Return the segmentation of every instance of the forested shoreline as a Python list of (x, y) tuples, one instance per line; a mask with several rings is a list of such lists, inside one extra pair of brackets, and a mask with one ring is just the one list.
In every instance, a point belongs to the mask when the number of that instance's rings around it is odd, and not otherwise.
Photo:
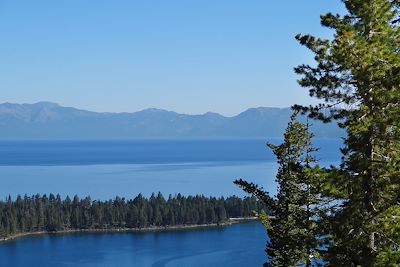
[(81, 199), (77, 196), (62, 199), (60, 195), (49, 194), (51, 195), (18, 196), (14, 201), (10, 196), (4, 201), (0, 201), (0, 239), (4, 240), (28, 234), (58, 232), (131, 230), (146, 230), (168, 228), (190, 228), (194, 226), (219, 225), (227, 223), (230, 218), (249, 217), (264, 210), (264, 205), (253, 197), (240, 198), (235, 196), (225, 198), (207, 197), (200, 195), (193, 196), (171, 195), (166, 200), (162, 194), (158, 193), (147, 198), (140, 194), (132, 199), (128, 199), (117, 197), (111, 200), (101, 201), (86, 197)]

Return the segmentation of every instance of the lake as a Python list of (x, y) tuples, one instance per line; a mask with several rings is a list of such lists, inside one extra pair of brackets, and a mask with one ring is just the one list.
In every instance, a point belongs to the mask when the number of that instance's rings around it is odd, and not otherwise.
[[(243, 178), (261, 185), (268, 191), (274, 194), (276, 190), (275, 177), (277, 169), (274, 156), (266, 147), (266, 140), (253, 139), (249, 140), (119, 140), (73, 141), (64, 140), (54, 141), (0, 141), (0, 169), (2, 185), (0, 195), (3, 199), (10, 194), (14, 199), (18, 194), (59, 193), (63, 196), (76, 194), (81, 197), (89, 195), (94, 199), (108, 199), (117, 196), (132, 198), (140, 192), (149, 197), (152, 192), (161, 192), (165, 196), (178, 193), (186, 195), (203, 194), (209, 196), (228, 196), (233, 195), (246, 196), (243, 192), (231, 182), (236, 178)], [(264, 250), (266, 239), (266, 232), (260, 223), (246, 223), (227, 227), (151, 233), (85, 234), (53, 235), (25, 238), (0, 244), (0, 266), (197, 266), (219, 266), (225, 264), (231, 266), (260, 266), (265, 260)], [(339, 149), (342, 140), (316, 139), (316, 146), (322, 148), (317, 157), (323, 159), (322, 165), (336, 164), (340, 159)], [(269, 141), (278, 144), (281, 140), (274, 139)]]
[(259, 223), (252, 222), (224, 227), (151, 233), (125, 233), (49, 235), (21, 239), (8, 242), (0, 245), (0, 266), (14, 267), (36, 266), (47, 267), (62, 266), (87, 267), (102, 266), (106, 267), (143, 266), (161, 267), (196, 266), (261, 266), (265, 259), (264, 248), (267, 237), (263, 226)]
[[(0, 141), (0, 170), (2, 182), (0, 199), (10, 195), (15, 198), (18, 194), (57, 193), (63, 196), (76, 194), (81, 197), (89, 195), (94, 199), (103, 199), (114, 198), (116, 195), (129, 198), (141, 193), (149, 197), (152, 192), (159, 191), (165, 195), (180, 193), (187, 195), (201, 194), (213, 196), (246, 195), (231, 182), (237, 178), (244, 178), (259, 184), (272, 193), (276, 193), (275, 176), (277, 168), (274, 155), (266, 147), (267, 140), (254, 139), (247, 140), (140, 140), (60, 141)], [(338, 162), (340, 158), (338, 148), (342, 140), (330, 139), (316, 139), (316, 146), (322, 148), (317, 158), (323, 158), (322, 165)], [(268, 141), (279, 144), (280, 140), (274, 139)]]

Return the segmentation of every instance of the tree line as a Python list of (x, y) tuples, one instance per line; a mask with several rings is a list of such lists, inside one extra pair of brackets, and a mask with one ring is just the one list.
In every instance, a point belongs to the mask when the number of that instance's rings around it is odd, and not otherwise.
[[(269, 238), (266, 250), (268, 259), (264, 266), (307, 266), (326, 266), (377, 267), (400, 266), (400, 19), (400, 0), (343, 0), (347, 12), (343, 15), (329, 13), (321, 17), (321, 24), (333, 31), (333, 39), (320, 38), (310, 35), (297, 35), (296, 39), (314, 54), (315, 64), (311, 65), (303, 64), (294, 69), (301, 77), (298, 83), (309, 90), (309, 94), (317, 100), (317, 104), (308, 106), (293, 105), (294, 113), (284, 135), (284, 142), (279, 145), (268, 144), (276, 156), (279, 166), (276, 180), (279, 186), (277, 196), (272, 196), (257, 185), (241, 179), (234, 182), (266, 204), (272, 216), (261, 216), (268, 231)], [(299, 122), (296, 117), (297, 113), (308, 114), (308, 118), (322, 121), (326, 123), (334, 122), (346, 130), (340, 166), (319, 167), (317, 150), (312, 144), (313, 134), (309, 132), (309, 122)]]
[(18, 196), (14, 201), (10, 196), (4, 201), (0, 201), (0, 238), (5, 238), (12, 235), (40, 231), (50, 231), (89, 229), (107, 229), (159, 227), (168, 226), (224, 223), (231, 217), (249, 217), (263, 209), (264, 205), (253, 197), (240, 198), (235, 196), (218, 198), (199, 195), (193, 196), (171, 195), (166, 199), (159, 193), (147, 198), (140, 194), (134, 198), (128, 200), (118, 197), (112, 200), (103, 201), (91, 200), (90, 196), (81, 199), (77, 196), (62, 199), (59, 195), (49, 194), (51, 195)]

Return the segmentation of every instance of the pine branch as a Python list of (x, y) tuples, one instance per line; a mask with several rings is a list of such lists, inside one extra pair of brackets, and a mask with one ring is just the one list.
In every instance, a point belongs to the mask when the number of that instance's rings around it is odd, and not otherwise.
[(260, 200), (270, 209), (275, 205), (275, 203), (274, 199), (269, 196), (268, 192), (264, 191), (263, 188), (253, 183), (250, 183), (242, 179), (237, 179), (233, 182), (240, 187), (246, 192), (254, 196)]

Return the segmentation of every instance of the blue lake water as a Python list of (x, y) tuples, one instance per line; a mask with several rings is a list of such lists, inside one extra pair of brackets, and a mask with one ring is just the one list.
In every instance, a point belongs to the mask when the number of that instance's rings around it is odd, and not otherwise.
[[(149, 197), (152, 192), (159, 191), (165, 195), (180, 193), (187, 195), (200, 194), (213, 196), (246, 195), (231, 182), (236, 178), (243, 178), (261, 185), (268, 191), (274, 194), (276, 190), (275, 177), (277, 169), (274, 156), (265, 146), (267, 140), (253, 140), (174, 140), (68, 141), (0, 141), (0, 170), (1, 176), (0, 199), (10, 195), (14, 198), (18, 195), (42, 193), (59, 193), (63, 196), (69, 195), (90, 196), (94, 199), (106, 199), (118, 196), (129, 198), (141, 193)], [(31, 238), (27, 238), (0, 244), (0, 266), (219, 266), (223, 265), (236, 266), (260, 266), (265, 260), (264, 251), (266, 236), (263, 226), (258, 223), (247, 223), (223, 228), (151, 233), (49, 235)], [(336, 164), (340, 159), (339, 149), (342, 140), (321, 139), (314, 142), (321, 149), (317, 157), (322, 159), (321, 165)], [(277, 144), (281, 140), (268, 140)]]
[[(148, 196), (153, 192), (161, 192), (165, 195), (179, 193), (186, 194), (200, 194), (218, 196), (238, 195), (243, 196), (243, 192), (231, 182), (236, 178), (244, 178), (259, 184), (272, 193), (276, 192), (275, 177), (277, 167), (274, 156), (266, 146), (266, 140), (254, 139), (250, 140), (164, 140), (80, 141), (0, 141), (0, 169), (2, 184), (0, 191), (0, 199), (10, 195), (14, 197), (20, 194), (59, 193), (63, 196), (69, 195), (90, 196), (94, 199), (107, 199), (117, 196), (132, 197), (140, 193)], [(325, 165), (337, 162), (340, 158), (338, 151), (341, 140), (322, 139), (316, 141), (316, 146), (322, 148), (318, 156), (324, 160), (320, 163)], [(281, 140), (268, 140), (278, 144)]]
[(127, 233), (48, 235), (22, 239), (0, 244), (0, 266), (15, 267), (37, 266), (44, 267), (64, 266), (79, 267), (99, 267), (150, 266), (154, 267), (217, 266), (261, 266), (265, 259), (264, 247), (267, 239), (266, 232), (261, 224), (253, 222), (226, 227), (151, 233)]

